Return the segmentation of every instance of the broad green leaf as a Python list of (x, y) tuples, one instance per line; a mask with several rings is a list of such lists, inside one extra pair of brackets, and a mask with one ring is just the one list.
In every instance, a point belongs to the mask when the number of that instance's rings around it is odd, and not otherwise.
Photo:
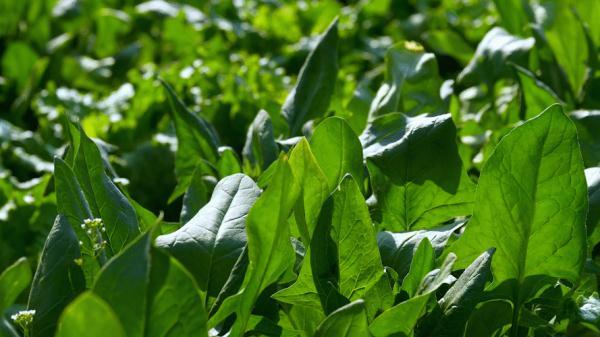
[(175, 168), (178, 184), (170, 199), (173, 200), (181, 194), (187, 187), (195, 169), (200, 159), (216, 165), (219, 157), (218, 149), (220, 142), (216, 132), (212, 126), (203, 118), (193, 113), (187, 108), (168, 83), (161, 81), (165, 89), (170, 103), (170, 115), (175, 126), (178, 142), (175, 163)]
[(536, 116), (541, 111), (542, 111), (551, 105), (557, 103), (562, 103), (559, 97), (545, 84), (536, 78), (534, 74), (523, 68), (518, 66), (515, 66), (519, 79), (519, 82), (524, 99), (525, 111), (522, 115), (526, 120)]
[(310, 245), (312, 235), (317, 223), (319, 214), (323, 203), (329, 195), (330, 191), (327, 179), (317, 162), (306, 139), (302, 138), (291, 152), (289, 162), (293, 173), (296, 178), (301, 184), (301, 194), (296, 205), (294, 214), (296, 223), (305, 246)]
[(107, 263), (100, 272), (95, 282), (92, 291), (112, 307), (123, 326), (128, 337), (143, 337), (146, 323), (146, 312), (148, 304), (147, 297), (151, 260), (150, 253), (151, 239), (151, 230), (141, 235)]
[(378, 232), (377, 237), (378, 245), (382, 260), (384, 266), (392, 267), (398, 274), (400, 279), (404, 279), (408, 272), (415, 254), (422, 240), (426, 238), (430, 243), (434, 249), (436, 256), (439, 256), (453, 234), (462, 224), (456, 223), (429, 230), (422, 230), (410, 232), (397, 233), (387, 232)]
[(230, 334), (231, 337), (241, 337), (246, 329), (253, 305), (262, 291), (275, 282), (293, 265), (295, 254), (290, 241), (290, 233), (287, 220), (296, 202), (300, 192), (300, 188), (293, 174), (286, 157), (280, 157), (278, 164), (266, 190), (258, 199), (249, 212), (246, 228), (248, 245), (249, 263), (248, 272), (240, 290), (237, 294), (226, 299), (217, 312), (209, 321), (209, 327), (213, 327), (233, 313), (237, 315)]
[(31, 337), (53, 337), (59, 317), (64, 308), (81, 292), (85, 289), (85, 279), (82, 270), (75, 261), (80, 258), (79, 241), (65, 216), (58, 215), (46, 240), (39, 264), (35, 273), (28, 302), (28, 309), (37, 310), (31, 328)]
[(62, 314), (60, 320), (55, 337), (77, 337), (81, 336), (92, 337), (103, 337), (107, 336), (116, 337), (126, 337), (125, 331), (111, 307), (99, 297), (91, 292), (85, 292), (78, 297), (72, 302), (69, 305)]
[(106, 228), (106, 237), (110, 251), (114, 254), (120, 251), (140, 233), (136, 212), (134, 208), (125, 196), (117, 187), (106, 173), (104, 163), (100, 151), (97, 146), (81, 129), (79, 147), (74, 159), (73, 169), (83, 191), (93, 217), (101, 218)]
[(148, 313), (145, 336), (152, 337), (207, 337), (207, 316), (204, 306), (202, 297), (191, 274), (178, 262), (155, 248), (152, 252), (152, 262), (148, 292)]
[(509, 69), (508, 61), (517, 64), (522, 64), (529, 50), (533, 47), (535, 42), (533, 38), (520, 38), (512, 35), (502, 28), (494, 27), (487, 33), (479, 44), (473, 57), (469, 63), (461, 72), (457, 78), (457, 83), (465, 87), (478, 84), (482, 82), (492, 84), (500, 78), (506, 75)]
[(428, 273), (422, 281), (415, 296), (385, 311), (380, 315), (370, 324), (369, 329), (372, 335), (376, 337), (386, 337), (390, 335), (400, 333), (404, 335), (409, 336), (414, 329), (418, 320), (425, 314), (428, 302), (433, 293), (444, 283), (451, 274), (452, 267), (456, 257), (450, 253), (446, 258), (441, 267)]
[(426, 327), (430, 328), (429, 336), (443, 337), (462, 336), (464, 332), (467, 322), (476, 305), (482, 300), (485, 285), (492, 280), (491, 263), (494, 250), (490, 249), (479, 256), (461, 275), (454, 284), (439, 301), (441, 315), (436, 322), (427, 322)]
[(320, 214), (319, 221), (303, 264), (298, 280), (290, 287), (275, 294), (275, 298), (281, 301), (293, 304), (317, 306), (321, 305), (327, 315), (338, 307), (339, 301), (333, 300), (330, 294), (339, 294), (349, 301), (353, 301), (363, 297), (366, 291), (378, 281), (383, 273), (383, 270), (375, 237), (375, 230), (372, 224), (366, 204), (358, 186), (351, 176), (347, 175), (342, 181), (339, 187), (326, 202)]
[(425, 53), (420, 45), (414, 46), (409, 42), (392, 46), (386, 53), (386, 79), (384, 83), (379, 89), (371, 104), (369, 115), (369, 120), (393, 112), (402, 112), (408, 115), (416, 115), (424, 113), (438, 113), (444, 110), (444, 105), (439, 94), (440, 87), (442, 83), (438, 73), (438, 67), (436, 57), (431, 53)]
[(363, 161), (361, 149), (361, 145), (357, 137), (345, 120), (338, 117), (330, 117), (316, 127), (310, 141), (311, 148), (319, 166), (325, 175), (329, 187), (329, 191), (333, 191), (338, 185), (346, 174), (351, 174), (358, 184), (362, 184), (363, 174)]
[(338, 309), (326, 317), (324, 321), (320, 323), (313, 337), (352, 337), (354, 336), (369, 337), (368, 325), (364, 301), (362, 300), (357, 300)]
[(253, 121), (250, 125), (246, 136), (246, 140), (242, 152), (245, 161), (246, 159), (252, 167), (258, 167), (262, 170), (264, 170), (273, 162), (277, 159), (279, 151), (278, 147), (275, 141), (272, 123), (268, 113), (264, 110), (260, 110)]
[(587, 167), (596, 166), (600, 166), (600, 133), (596, 131), (600, 129), (600, 110), (577, 110), (570, 113), (570, 116), (577, 128), (578, 136), (585, 166)]
[(435, 252), (433, 247), (427, 238), (422, 239), (417, 248), (411, 261), (410, 268), (408, 273), (402, 282), (402, 289), (407, 292), (409, 298), (414, 297), (420, 285), (421, 281), (435, 266)]
[(32, 275), (29, 262), (26, 258), (21, 258), (3, 271), (0, 275), (0, 313), (10, 306), (13, 305), (18, 296), (29, 286), (32, 279)]
[(540, 15), (541, 22), (537, 22), (543, 30), (546, 41), (554, 54), (558, 63), (565, 73), (575, 99), (578, 99), (582, 94), (582, 88), (586, 77), (588, 57), (588, 46), (583, 28), (572, 9), (568, 1), (549, 1), (542, 7), (537, 10), (544, 8), (544, 15)]
[(589, 206), (586, 223), (589, 247), (590, 252), (600, 240), (600, 167), (595, 167), (593, 168), (589, 168), (585, 170), (585, 174), (587, 183), (588, 191)]
[(583, 165), (578, 145), (576, 128), (558, 105), (553, 105), (539, 115), (516, 128), (503, 138), (485, 164), (480, 175), (473, 216), (468, 223), (465, 232), (451, 248), (460, 258), (457, 268), (466, 267), (481, 252), (491, 248), (496, 248), (492, 265), (494, 283), (500, 284), (506, 281), (512, 281), (513, 299), (517, 308), (526, 300), (527, 294), (539, 287), (539, 277), (563, 278), (575, 283), (581, 275), (586, 254), (586, 241), (585, 218), (588, 203)]
[[(394, 231), (406, 231), (415, 228), (429, 228), (440, 224), (457, 216), (470, 214), (474, 189), (474, 185), (466, 173), (459, 155), (456, 143), (456, 129), (449, 114), (430, 117), (426, 116), (408, 117), (397, 113), (393, 113), (374, 119), (360, 137), (365, 157), (367, 161), (374, 193), (382, 213), (382, 227)], [(432, 163), (444, 163), (439, 165), (432, 165)]]
[(320, 38), (315, 47), (310, 53), (300, 71), (296, 84), (287, 97), (282, 107), (281, 114), (288, 123), (290, 136), (298, 135), (304, 123), (311, 119), (323, 116), (327, 112), (332, 94), (333, 94), (338, 70), (337, 54), (338, 42), (338, 21), (335, 19)]
[(165, 249), (185, 266), (194, 276), (201, 289), (208, 292), (209, 296), (216, 297), (226, 281), (238, 257), (246, 243), (246, 219), (250, 210), (260, 193), (260, 189), (256, 185), (252, 179), (242, 174), (234, 174), (223, 179), (216, 185), (211, 199), (191, 220), (178, 230), (169, 234), (159, 236), (156, 240), (157, 247)]

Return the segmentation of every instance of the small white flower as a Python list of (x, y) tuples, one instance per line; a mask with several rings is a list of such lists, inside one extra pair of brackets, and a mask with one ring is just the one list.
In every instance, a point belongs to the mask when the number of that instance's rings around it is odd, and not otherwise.
[(34, 310), (22, 310), (24, 311), (20, 311), (15, 314), (11, 315), (11, 319), (16, 323), (22, 327), (25, 328), (29, 326), (32, 322), (35, 314), (37, 312)]
[(87, 228), (86, 227), (86, 224), (83, 223), (79, 226), (83, 229)]
[(92, 231), (93, 230), (89, 229), (86, 231), (87, 235), (92, 235)]
[(81, 241), (79, 241), (79, 245), (82, 246), (83, 246), (83, 242)]

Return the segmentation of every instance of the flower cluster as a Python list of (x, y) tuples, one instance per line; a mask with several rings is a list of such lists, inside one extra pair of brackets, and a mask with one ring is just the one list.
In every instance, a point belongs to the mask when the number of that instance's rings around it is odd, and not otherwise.
[[(85, 232), (87, 236), (92, 244), (92, 251), (91, 255), (95, 257), (99, 255), (105, 248), (107, 244), (103, 237), (103, 233), (105, 233), (106, 229), (103, 223), (102, 219), (95, 218), (93, 219), (85, 219), (84, 222), (80, 226)], [(80, 241), (79, 243), (82, 247), (84, 243)]]
[(11, 319), (17, 324), (25, 331), (30, 326), (33, 321), (36, 310), (23, 310), (25, 311), (20, 311), (15, 314), (11, 315)]

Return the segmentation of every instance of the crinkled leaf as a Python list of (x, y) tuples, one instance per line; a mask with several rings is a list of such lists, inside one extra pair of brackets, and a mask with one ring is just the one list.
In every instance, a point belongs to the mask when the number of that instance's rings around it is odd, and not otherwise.
[[(426, 228), (435, 226), (460, 215), (469, 215), (471, 210), (474, 186), (464, 169), (460, 158), (455, 140), (456, 136), (456, 129), (449, 114), (432, 117), (425, 116), (411, 117), (393, 113), (378, 118), (371, 122), (360, 138), (368, 165), (374, 192), (383, 217), (381, 226), (389, 230), (404, 231), (414, 228)], [(438, 166), (431, 163), (443, 163)]]
[(194, 276), (203, 291), (207, 291), (210, 296), (216, 297), (226, 281), (238, 257), (246, 243), (246, 219), (251, 208), (260, 194), (260, 190), (251, 178), (242, 174), (234, 174), (223, 179), (216, 185), (210, 201), (185, 225), (173, 233), (159, 236), (156, 240), (157, 247), (163, 248), (180, 261)]

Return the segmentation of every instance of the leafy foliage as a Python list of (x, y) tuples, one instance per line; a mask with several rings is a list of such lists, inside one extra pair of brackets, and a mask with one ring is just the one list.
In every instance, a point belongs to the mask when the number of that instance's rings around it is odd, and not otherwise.
[(0, 337), (126, 336), (131, 337), (285, 336), (290, 337), (471, 337), (599, 336), (600, 332), (600, 25), (600, 4), (597, 0), (373, 1), (266, 1), (0, 0), (0, 125)]

